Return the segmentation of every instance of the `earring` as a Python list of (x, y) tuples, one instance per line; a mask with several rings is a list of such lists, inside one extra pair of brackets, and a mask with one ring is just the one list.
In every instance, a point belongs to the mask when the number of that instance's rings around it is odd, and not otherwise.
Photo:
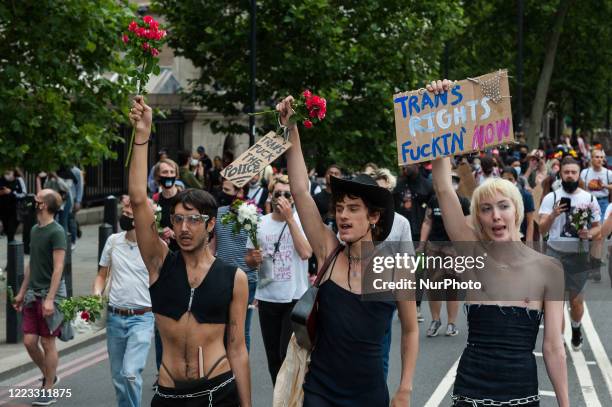
[(376, 228), (376, 224), (372, 224), (370, 225), (372, 230), (374, 230)]

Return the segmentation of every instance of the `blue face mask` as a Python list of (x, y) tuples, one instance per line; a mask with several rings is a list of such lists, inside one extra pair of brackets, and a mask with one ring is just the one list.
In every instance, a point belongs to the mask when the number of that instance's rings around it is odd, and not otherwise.
[(521, 174), (521, 170), (523, 169), (519, 166), (517, 167), (513, 167), (517, 174), (517, 176), (520, 176)]

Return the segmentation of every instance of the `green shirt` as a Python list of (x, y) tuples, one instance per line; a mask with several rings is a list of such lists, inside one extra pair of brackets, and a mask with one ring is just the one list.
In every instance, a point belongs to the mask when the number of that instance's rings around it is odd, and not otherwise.
[(179, 176), (187, 188), (191, 188), (202, 189), (204, 184), (200, 181), (198, 179), (191, 171), (186, 168), (180, 168), (179, 172)]
[(29, 288), (36, 290), (47, 289), (50, 287), (53, 270), (53, 251), (57, 249), (66, 250), (67, 246), (66, 237), (66, 233), (60, 224), (54, 221), (43, 227), (36, 225), (32, 227), (30, 238), (30, 275)]

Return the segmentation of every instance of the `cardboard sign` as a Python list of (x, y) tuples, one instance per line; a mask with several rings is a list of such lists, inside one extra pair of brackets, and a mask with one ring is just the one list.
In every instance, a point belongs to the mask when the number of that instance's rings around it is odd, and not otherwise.
[(460, 155), (498, 145), (512, 143), (514, 138), (507, 71), (501, 70), (485, 75), (456, 82), (448, 92), (436, 95), (423, 89), (396, 94), (393, 98), (395, 118), (398, 160), (400, 166), (434, 159), (445, 156)]
[(243, 187), (253, 176), (259, 173), (268, 165), (290, 148), (291, 144), (282, 137), (273, 132), (270, 132), (257, 142), (224, 169), (221, 174), (224, 178), (230, 181), (239, 188)]

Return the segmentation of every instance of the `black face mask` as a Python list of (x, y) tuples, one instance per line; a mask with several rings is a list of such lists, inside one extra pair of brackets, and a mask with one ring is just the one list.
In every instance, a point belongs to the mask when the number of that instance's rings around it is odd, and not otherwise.
[(519, 155), (520, 159), (525, 159), (527, 155), (527, 153), (525, 152), (520, 152)]
[(229, 205), (235, 200), (236, 196), (221, 192), (221, 194), (219, 196), (219, 205), (221, 206), (225, 206)]
[(175, 183), (176, 179), (176, 177), (160, 177), (159, 180), (159, 182), (162, 187), (167, 189), (172, 187)]
[(572, 193), (578, 188), (579, 182), (580, 181), (566, 181), (562, 180), (562, 187), (566, 192), (571, 194)]
[(129, 217), (125, 215), (121, 215), (119, 222), (120, 228), (125, 231), (130, 231), (134, 229), (134, 219)]

